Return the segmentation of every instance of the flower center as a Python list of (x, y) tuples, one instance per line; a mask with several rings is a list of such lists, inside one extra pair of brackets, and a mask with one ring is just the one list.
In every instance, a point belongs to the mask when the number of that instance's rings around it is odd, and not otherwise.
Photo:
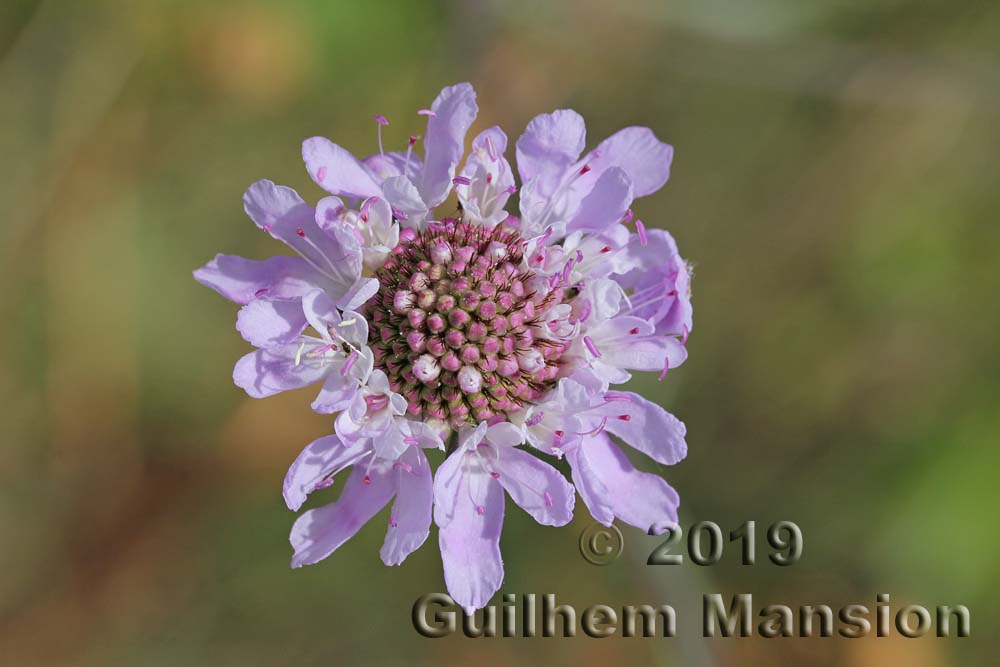
[(551, 336), (546, 325), (546, 312), (563, 301), (563, 289), (548, 290), (548, 281), (521, 265), (526, 243), (517, 231), (500, 224), (491, 229), (451, 219), (431, 223), (425, 231), (403, 230), (400, 242), (376, 273), (381, 289), (366, 309), (376, 366), (387, 374), (391, 388), (406, 397), (411, 415), (441, 419), (455, 426), (517, 412), (554, 386), (565, 344)]

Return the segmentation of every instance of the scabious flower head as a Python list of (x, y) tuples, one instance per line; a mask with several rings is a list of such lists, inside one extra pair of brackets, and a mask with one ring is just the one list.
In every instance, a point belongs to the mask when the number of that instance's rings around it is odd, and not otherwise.
[[(329, 487), (341, 472), (351, 471), (337, 502), (303, 512), (292, 528), (293, 568), (325, 559), (392, 500), (382, 560), (396, 566), (427, 539), (432, 519), (437, 523), (446, 584), (453, 598), (470, 611), (485, 605), (504, 580), (499, 544), (507, 495), (541, 524), (559, 526), (571, 520), (576, 490), (595, 519), (608, 525), (616, 518), (655, 534), (677, 523), (678, 495), (661, 477), (636, 470), (616, 440), (668, 466), (686, 456), (685, 425), (661, 408), (634, 393), (612, 390), (636, 371), (653, 371), (662, 380), (687, 357), (686, 342), (692, 327), (689, 269), (668, 232), (648, 227), (632, 213), (633, 200), (656, 191), (668, 180), (673, 150), (646, 128), (625, 128), (585, 154), (585, 125), (577, 112), (560, 110), (534, 118), (516, 143), (517, 173), (506, 158), (508, 138), (498, 126), (479, 132), (465, 156), (465, 137), (479, 111), (471, 85), (446, 87), (422, 115), (428, 119), (423, 138), (411, 134), (404, 151), (384, 151), (382, 132), (389, 119), (375, 114), (379, 152), (361, 160), (325, 137), (305, 140), (302, 152), (310, 177), (329, 194), (311, 206), (291, 189), (262, 180), (247, 189), (244, 209), (257, 225), (296, 253), (257, 261), (221, 254), (194, 273), (199, 281), (241, 305), (236, 328), (256, 349), (237, 361), (233, 380), (254, 398), (316, 384), (315, 411), (334, 415), (333, 432), (309, 444), (289, 469), (282, 490), (287, 506), (297, 512), (310, 494)], [(533, 450), (566, 459), (572, 484)], [(433, 475), (423, 449), (446, 449), (449, 455)], [(519, 216), (506, 211), (520, 177)], [(458, 209), (436, 211), (454, 191)]]

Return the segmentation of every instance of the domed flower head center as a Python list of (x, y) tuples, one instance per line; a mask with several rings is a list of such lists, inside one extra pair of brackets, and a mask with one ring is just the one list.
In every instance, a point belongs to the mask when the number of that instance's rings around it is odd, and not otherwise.
[(546, 312), (562, 302), (563, 289), (548, 290), (548, 281), (523, 266), (526, 243), (517, 231), (500, 224), (492, 229), (447, 218), (429, 225), (425, 231), (404, 230), (399, 243), (376, 273), (381, 290), (369, 304), (366, 315), (370, 323), (370, 342), (377, 366), (387, 374), (392, 389), (406, 397), (411, 415), (445, 420), (455, 427), (517, 412), (551, 388), (559, 372), (559, 358), (566, 346), (546, 330)]

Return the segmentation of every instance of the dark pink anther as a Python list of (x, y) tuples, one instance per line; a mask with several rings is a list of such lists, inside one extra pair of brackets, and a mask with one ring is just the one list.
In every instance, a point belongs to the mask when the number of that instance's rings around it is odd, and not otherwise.
[(295, 232), (298, 236), (304, 238), (306, 234), (305, 235), (305, 231), (301, 228), (296, 228)]

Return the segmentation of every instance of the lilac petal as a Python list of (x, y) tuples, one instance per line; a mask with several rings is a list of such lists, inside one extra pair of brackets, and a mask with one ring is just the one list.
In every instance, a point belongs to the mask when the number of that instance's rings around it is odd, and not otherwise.
[(411, 153), (407, 167), (407, 152), (387, 152), (383, 154), (375, 154), (365, 158), (361, 161), (380, 184), (392, 177), (419, 173), (422, 167), (422, 160), (416, 155)]
[(338, 304), (345, 310), (357, 311), (378, 292), (379, 286), (379, 282), (377, 278), (361, 277), (347, 290), (343, 297), (339, 300)]
[[(512, 448), (523, 443), (525, 439), (525, 435), (522, 429), (510, 422), (504, 421), (488, 426), (483, 437), (492, 444), (505, 450)], [(478, 446), (478, 442), (477, 445), (467, 445), (470, 446)]]
[(607, 404), (601, 409), (603, 414), (608, 416), (606, 427), (609, 432), (619, 437), (627, 444), (649, 456), (654, 460), (665, 465), (672, 465), (684, 459), (687, 453), (687, 447), (685, 439), (686, 429), (683, 423), (658, 405), (632, 392), (612, 392), (612, 394), (628, 400), (616, 400)]
[(238, 313), (236, 327), (246, 341), (258, 347), (272, 347), (294, 342), (306, 327), (307, 323), (300, 299), (281, 300), (273, 299), (258, 299), (243, 306)]
[(340, 324), (341, 316), (335, 302), (322, 290), (314, 290), (304, 295), (302, 302), (302, 310), (310, 325), (318, 332), (325, 335), (329, 335), (329, 330)]
[(323, 137), (313, 137), (303, 142), (302, 156), (310, 175), (319, 186), (334, 195), (341, 195), (353, 198), (364, 198), (381, 195), (381, 188), (365, 166), (360, 162), (347, 150)]
[(277, 186), (272, 181), (262, 180), (251, 185), (244, 195), (244, 208), (249, 217), (260, 227), (295, 250), (317, 271), (329, 279), (331, 296), (336, 299), (361, 276), (361, 250), (348, 232), (327, 234), (317, 225), (314, 209), (304, 203), (295, 191), (285, 186)]
[(286, 475), (283, 486), (283, 496), (289, 509), (297, 511), (311, 493), (333, 473), (356, 459), (368, 449), (367, 443), (346, 443), (335, 435), (328, 435), (314, 441), (307, 445), (291, 465)]
[(548, 114), (539, 115), (530, 121), (525, 131), (516, 143), (516, 155), (518, 170), (523, 184), (538, 176), (544, 183), (544, 194), (550, 194), (568, 168), (577, 160), (585, 145), (586, 133), (584, 120), (576, 111), (565, 109), (561, 109)]
[[(605, 526), (610, 526), (614, 520), (613, 497), (601, 480), (597, 471), (585, 453), (582, 446), (576, 446), (567, 451), (566, 458), (570, 465), (573, 484), (594, 519)], [(587, 438), (586, 442), (590, 442), (594, 438)]]
[(254, 182), (246, 191), (243, 198), (245, 212), (260, 228), (293, 247), (298, 247), (302, 244), (296, 230), (315, 226), (314, 211), (292, 188), (277, 185), (267, 179)]
[(422, 223), (429, 213), (428, 207), (417, 188), (409, 178), (404, 176), (388, 178), (383, 185), (385, 198), (399, 217), (402, 213), (401, 222), (405, 226), (421, 228)]
[(290, 566), (295, 568), (316, 563), (327, 557), (354, 535), (358, 530), (387, 504), (394, 492), (394, 485), (390, 475), (373, 469), (367, 473), (362, 465), (353, 469), (338, 501), (306, 512), (297, 519), (291, 530), (290, 541), (295, 551)]
[(444, 88), (435, 100), (431, 108), (434, 113), (428, 117), (428, 123), (424, 143), (424, 163), (417, 186), (423, 201), (432, 209), (445, 200), (450, 192), (456, 167), (463, 157), (465, 135), (478, 114), (475, 91), (469, 83), (462, 83)]
[(601, 352), (600, 362), (617, 368), (645, 371), (661, 371), (669, 359), (669, 368), (676, 368), (688, 358), (686, 348), (674, 337), (654, 335), (654, 326), (644, 319), (632, 316), (618, 316), (605, 321), (587, 332)]
[[(356, 378), (352, 375), (345, 377), (337, 370), (328, 375), (319, 393), (312, 403), (311, 408), (319, 414), (334, 414), (346, 409), (359, 393), (359, 384)], [(369, 372), (371, 365), (371, 355), (366, 356)]]
[(411, 447), (399, 460), (402, 465), (397, 465), (391, 474), (396, 478), (396, 496), (390, 512), (390, 523), (380, 555), (384, 563), (389, 566), (401, 564), (408, 555), (421, 546), (428, 536), (432, 517), (433, 490), (431, 468), (419, 447)]
[(493, 463), (494, 470), (499, 473), (498, 481), (516, 503), (542, 525), (561, 526), (571, 521), (575, 497), (574, 489), (555, 468), (525, 451), (514, 448), (503, 448)]
[(434, 521), (440, 527), (447, 525), (452, 519), (456, 510), (456, 505), (459, 501), (458, 496), (460, 488), (463, 484), (465, 465), (466, 449), (460, 448), (453, 452), (439, 465), (434, 476)]
[(245, 304), (264, 296), (286, 299), (300, 297), (309, 290), (327, 285), (329, 281), (302, 259), (297, 257), (275, 256), (262, 261), (251, 260), (233, 255), (218, 254), (213, 260), (194, 272), (195, 280), (216, 291), (226, 298), (240, 304)]
[(486, 605), (502, 584), (504, 573), (499, 545), (504, 513), (504, 492), (500, 485), (495, 483), (487, 484), (478, 509), (475, 503), (470, 499), (468, 487), (469, 482), (468, 475), (463, 475), (458, 490), (458, 497), (451, 520), (443, 527), (439, 526), (439, 543), (448, 594), (469, 613)]
[[(638, 298), (648, 302), (634, 310), (632, 314), (651, 320), (659, 334), (680, 335), (693, 329), (690, 277), (686, 264), (680, 255), (675, 241), (667, 231), (659, 229), (648, 229), (647, 234), (648, 243), (643, 245), (634, 241), (627, 246), (626, 252), (634, 263), (635, 267), (619, 279), (623, 287), (633, 289)], [(653, 301), (654, 296), (663, 297)]]
[(235, 384), (245, 390), (251, 397), (261, 398), (277, 394), (283, 391), (304, 387), (320, 381), (327, 375), (329, 369), (319, 364), (307, 363), (304, 358), (296, 365), (296, 356), (300, 356), (299, 346), (293, 344), (258, 350), (242, 357), (236, 364), (233, 375)]
[(657, 475), (637, 470), (617, 445), (613, 444), (604, 433), (586, 440), (581, 446), (581, 457), (586, 459), (586, 475), (595, 475), (608, 494), (601, 501), (608, 504), (617, 518), (646, 532), (655, 534), (664, 532), (667, 527), (677, 526), (678, 494), (667, 482)]
[(580, 180), (591, 179), (595, 182), (605, 170), (614, 167), (620, 167), (627, 172), (632, 182), (635, 197), (643, 197), (658, 191), (668, 181), (673, 154), (673, 147), (657, 139), (651, 129), (643, 127), (629, 127), (621, 130), (605, 140), (593, 151), (587, 154), (579, 164), (589, 166), (590, 172)]
[(578, 208), (567, 226), (567, 231), (602, 232), (619, 222), (633, 202), (633, 188), (628, 174), (620, 168), (612, 167), (603, 173), (586, 196), (582, 200)]
[(511, 187), (515, 184), (513, 172), (504, 155), (507, 144), (507, 138), (501, 127), (495, 126), (481, 132), (472, 142), (472, 149), (461, 171), (461, 175), (473, 181), (470, 186), (457, 188), (458, 197), (465, 213), (476, 223), (491, 226), (503, 220), (508, 215), (504, 208), (512, 192)]
[(315, 221), (319, 227), (329, 234), (332, 233), (342, 225), (342, 217), (347, 210), (344, 205), (343, 200), (339, 197), (331, 195), (323, 198), (318, 201), (315, 208)]

